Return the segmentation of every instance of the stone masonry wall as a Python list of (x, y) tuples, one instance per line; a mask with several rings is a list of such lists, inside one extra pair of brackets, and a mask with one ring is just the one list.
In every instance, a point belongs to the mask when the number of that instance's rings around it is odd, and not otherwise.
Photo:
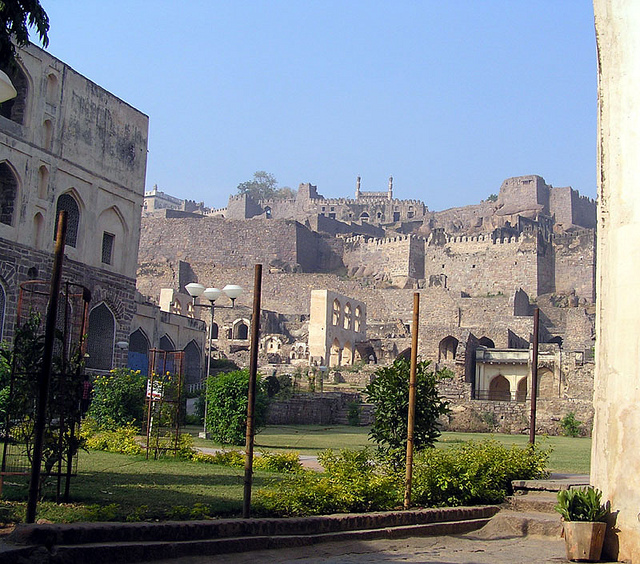
[(522, 234), (519, 238), (492, 241), (490, 237), (460, 237), (452, 238), (443, 246), (427, 246), (425, 257), (425, 280), (428, 285), (445, 283), (447, 288), (453, 291), (466, 293), (472, 296), (505, 294), (510, 296), (520, 287), (531, 296), (538, 295), (537, 235)]
[(553, 242), (555, 261), (555, 291), (559, 293), (568, 294), (575, 292), (576, 296), (586, 299), (590, 303), (595, 300), (595, 232), (587, 229), (559, 235), (554, 235)]

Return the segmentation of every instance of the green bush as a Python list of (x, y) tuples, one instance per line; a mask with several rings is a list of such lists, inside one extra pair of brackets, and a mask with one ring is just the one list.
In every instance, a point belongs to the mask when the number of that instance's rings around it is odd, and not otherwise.
[[(375, 378), (366, 388), (364, 392), (367, 401), (375, 405), (375, 417), (369, 436), (388, 454), (395, 453), (397, 459), (406, 450), (409, 392), (410, 362), (402, 357), (398, 357), (392, 365), (378, 369), (375, 373)], [(440, 396), (437, 385), (439, 380), (451, 377), (451, 373), (445, 369), (437, 372), (429, 369), (430, 361), (422, 361), (417, 364), (416, 377), (416, 395), (414, 441), (414, 447), (418, 450), (433, 445), (440, 435), (438, 419), (449, 412), (448, 402)]]
[(347, 418), (349, 425), (354, 426), (359, 426), (361, 421), (361, 406), (359, 401), (353, 401), (348, 404)]
[(568, 412), (563, 418), (560, 422), (560, 426), (562, 435), (570, 437), (579, 437), (581, 434), (582, 421), (576, 419), (574, 412)]
[(254, 470), (260, 470), (284, 473), (294, 473), (302, 471), (302, 466), (298, 454), (294, 452), (288, 453), (277, 453), (263, 452), (258, 456), (254, 457), (253, 466)]
[[(249, 378), (249, 370), (240, 370), (208, 377), (207, 386), (207, 411), (206, 428), (214, 440), (222, 444), (233, 445), (241, 445), (245, 444)], [(268, 406), (268, 398), (260, 378), (258, 378), (256, 384), (254, 423), (254, 431), (258, 432), (265, 426)]]
[(113, 430), (126, 425), (131, 425), (139, 429), (145, 418), (145, 400), (147, 377), (139, 372), (123, 368), (117, 368), (104, 375), (99, 375), (94, 379), (92, 399), (88, 414), (97, 423), (100, 428)]
[(98, 450), (131, 455), (137, 455), (143, 453), (143, 448), (137, 441), (137, 436), (138, 430), (132, 425), (128, 425), (114, 429), (100, 429), (95, 422), (90, 419), (85, 419), (81, 429), (81, 436), (84, 440), (84, 445), (87, 449)]
[(426, 506), (452, 506), (491, 503), (499, 503), (512, 493), (511, 481), (517, 479), (537, 479), (547, 476), (546, 466), (550, 451), (532, 446), (521, 447), (514, 445), (507, 447), (492, 439), (479, 442), (472, 441), (453, 446), (447, 449), (428, 449), (418, 453), (414, 459), (412, 498), (415, 504)]
[(338, 454), (330, 450), (321, 453), (319, 459), (325, 470), (324, 474), (306, 470), (296, 474), (290, 475), (277, 483), (271, 488), (259, 489), (256, 496), (256, 510), (261, 513), (283, 516), (294, 516), (343, 512), (360, 512), (390, 509), (398, 505), (400, 497), (399, 491), (402, 481), (399, 477), (374, 461), (369, 451), (366, 449), (358, 451), (341, 450)]

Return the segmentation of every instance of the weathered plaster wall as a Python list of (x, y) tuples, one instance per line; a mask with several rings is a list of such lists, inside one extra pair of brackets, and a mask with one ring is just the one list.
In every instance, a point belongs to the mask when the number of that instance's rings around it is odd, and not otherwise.
[(640, 3), (629, 0), (594, 0), (594, 5), (599, 67), (599, 136), (598, 155), (599, 201), (597, 258), (597, 315), (596, 366), (594, 392), (595, 419), (592, 451), (591, 482), (602, 490), (606, 499), (610, 499), (617, 532), (610, 528), (605, 541), (608, 555), (640, 563), (640, 450), (637, 445), (640, 435), (640, 330), (640, 199), (638, 195), (638, 179), (640, 175), (640, 104), (638, 100), (640, 85)]

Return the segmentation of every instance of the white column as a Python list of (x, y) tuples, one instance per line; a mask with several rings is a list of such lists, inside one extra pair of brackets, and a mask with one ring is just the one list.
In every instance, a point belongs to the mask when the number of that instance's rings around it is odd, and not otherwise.
[(594, 388), (594, 403), (595, 413), (591, 473), (591, 483), (602, 490), (617, 514), (615, 526), (619, 533), (608, 532), (605, 548), (609, 556), (640, 563), (640, 226), (640, 3), (636, 0), (594, 0), (594, 5), (599, 67), (599, 121), (598, 158), (599, 188), (597, 278), (596, 366)]

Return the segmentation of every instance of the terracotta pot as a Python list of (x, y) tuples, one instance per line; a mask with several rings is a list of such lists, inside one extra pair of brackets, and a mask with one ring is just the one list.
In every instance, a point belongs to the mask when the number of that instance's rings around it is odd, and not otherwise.
[(593, 522), (565, 521), (563, 524), (567, 558), (574, 561), (598, 561), (601, 555), (605, 532), (606, 527), (606, 523), (600, 522)]

